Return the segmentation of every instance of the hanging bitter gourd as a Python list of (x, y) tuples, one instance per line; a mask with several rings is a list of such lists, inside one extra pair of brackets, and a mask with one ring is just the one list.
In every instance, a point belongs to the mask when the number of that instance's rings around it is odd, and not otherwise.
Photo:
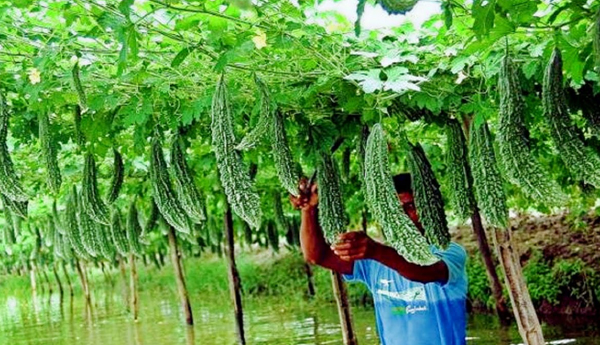
[(529, 146), (529, 136), (524, 121), (525, 106), (517, 73), (508, 54), (503, 59), (499, 82), (500, 103), (498, 135), (497, 140), (500, 156), (500, 162), (508, 180), (519, 187), (528, 196), (537, 202), (541, 202), (547, 205), (560, 205), (567, 199), (556, 182), (550, 179), (548, 175), (532, 155)]
[(24, 202), (28, 200), (28, 197), (23, 188), (15, 171), (14, 167), (6, 142), (8, 134), (9, 120), (9, 112), (3, 95), (0, 91), (0, 192), (10, 199), (16, 201)]
[(290, 149), (288, 145), (287, 136), (285, 130), (285, 125), (283, 113), (278, 110), (273, 113), (273, 132), (271, 136), (271, 144), (276, 171), (281, 184), (291, 195), (298, 196), (298, 186), (299, 174)]
[(551, 135), (563, 161), (568, 170), (577, 178), (600, 189), (600, 157), (590, 148), (585, 146), (582, 133), (572, 122), (570, 118), (569, 111), (566, 105), (566, 100), (563, 87), (562, 62), (561, 51), (555, 48), (545, 71), (542, 96), (543, 96), (544, 115), (551, 129)]
[(452, 119), (447, 122), (446, 127), (447, 144), (446, 153), (446, 159), (448, 179), (452, 193), (451, 201), (451, 205), (458, 219), (463, 222), (472, 216), (476, 205), (473, 190), (473, 182), (471, 170), (468, 160), (468, 150), (465, 137), (460, 124), (456, 119)]
[(112, 242), (110, 226), (98, 223), (94, 223), (95, 227), (95, 235), (98, 241), (99, 247), (98, 245), (97, 251), (98, 255), (105, 259), (110, 261), (114, 258), (115, 252), (114, 246), (113, 246)]
[(390, 14), (404, 14), (412, 10), (418, 1), (419, 0), (378, 0), (379, 3), (386, 12)]
[(256, 75), (254, 75), (254, 79), (260, 94), (260, 112), (258, 122), (246, 136), (241, 141), (236, 147), (237, 150), (245, 150), (256, 146), (260, 139), (266, 135), (269, 131), (271, 126), (272, 110), (270, 94), (266, 84)]
[(433, 244), (440, 248), (446, 248), (450, 242), (450, 236), (444, 207), (444, 203), (439, 184), (431, 166), (420, 143), (412, 144), (407, 141), (410, 150), (407, 156), (407, 161), (412, 179), (412, 186), (416, 207), (418, 211), (420, 221), (425, 231), (425, 235), (429, 243)]
[(96, 235), (96, 223), (83, 209), (83, 202), (81, 196), (78, 200), (78, 221), (81, 237), (81, 242), (83, 246), (90, 256), (95, 257), (99, 256), (98, 255), (100, 245), (99, 239)]
[(124, 180), (124, 166), (122, 156), (116, 148), (113, 148), (113, 174), (110, 188), (109, 193), (107, 198), (107, 202), (110, 206), (118, 197)]
[(125, 257), (129, 254), (130, 250), (129, 243), (127, 237), (126, 232), (122, 225), (121, 216), (118, 210), (114, 209), (112, 215), (112, 220), (110, 228), (110, 231), (112, 242), (117, 251), (121, 256)]
[(46, 164), (47, 174), (47, 183), (53, 193), (58, 195), (62, 181), (61, 174), (57, 158), (57, 153), (56, 146), (50, 131), (50, 124), (48, 115), (40, 110), (38, 117), (38, 128), (40, 144), (43, 156)]
[(216, 158), (221, 182), (229, 203), (232, 209), (235, 213), (252, 227), (256, 229), (260, 227), (262, 212), (260, 205), (260, 198), (248, 174), (248, 170), (244, 165), (239, 152), (235, 150), (235, 139), (233, 131), (233, 120), (229, 102), (227, 98), (226, 87), (224, 77), (220, 76), (212, 103), (212, 120), (211, 124), (212, 136), (212, 145)]
[(506, 228), (508, 224), (508, 210), (503, 183), (498, 167), (494, 150), (491, 135), (486, 121), (479, 124), (475, 120), (471, 122), (469, 144), (469, 160), (473, 176), (473, 184), (477, 202), (482, 214), (489, 225), (500, 228)]
[(104, 202), (99, 194), (97, 180), (96, 166), (94, 156), (90, 153), (86, 153), (83, 173), (81, 198), (82, 202), (82, 209), (95, 221), (106, 225), (110, 224), (109, 212)]
[(129, 245), (130, 250), (135, 254), (141, 257), (143, 254), (143, 250), (139, 239), (142, 233), (142, 229), (139, 221), (139, 217), (135, 201), (133, 201), (130, 206), (128, 213), (127, 226), (126, 231), (126, 235)]
[(84, 145), (85, 141), (85, 137), (81, 129), (81, 121), (82, 119), (81, 108), (79, 105), (75, 105), (74, 108), (73, 114), (74, 118), (74, 127), (75, 143), (80, 146), (80, 147)]
[(376, 124), (372, 129), (368, 139), (365, 154), (365, 187), (367, 202), (372, 213), (382, 228), (387, 242), (392, 247), (409, 262), (421, 265), (430, 265), (440, 260), (432, 254), (425, 238), (419, 232), (415, 225), (403, 211), (402, 207), (395, 191), (392, 179), (389, 171), (388, 162), (387, 144), (380, 124)]
[(66, 237), (68, 238), (70, 246), (74, 252), (77, 257), (85, 259), (90, 258), (82, 242), (82, 235), (81, 230), (79, 226), (78, 219), (78, 192), (75, 185), (72, 190), (67, 200), (65, 217), (66, 215), (65, 223), (67, 228), (67, 232)]
[(27, 218), (28, 212), (28, 201), (21, 202), (12, 200), (3, 194), (0, 195), (0, 196), (2, 200), (4, 207), (7, 208), (15, 215), (22, 218)]
[(200, 224), (206, 219), (203, 206), (204, 202), (202, 196), (196, 187), (195, 183), (185, 157), (185, 150), (183, 144), (183, 138), (176, 136), (173, 140), (171, 151), (171, 166), (174, 179), (175, 193), (188, 217), (195, 223)]
[(143, 232), (145, 233), (149, 233), (155, 230), (158, 224), (159, 219), (160, 215), (160, 212), (153, 198), (151, 198), (151, 205), (150, 212), (146, 221), (144, 225)]
[(317, 178), (319, 189), (319, 222), (326, 240), (330, 243), (336, 243), (338, 235), (346, 231), (346, 227), (348, 223), (348, 219), (346, 215), (343, 199), (339, 174), (337, 165), (332, 156), (329, 152), (321, 152), (317, 172)]
[(73, 67), (72, 70), (72, 75), (74, 86), (77, 92), (79, 99), (79, 104), (84, 111), (87, 110), (87, 98), (84, 91), (81, 81), (80, 76), (80, 71), (79, 64), (80, 63), (76, 62)]
[(182, 206), (173, 189), (166, 163), (164, 157), (163, 150), (157, 133), (152, 139), (151, 148), (150, 179), (152, 186), (154, 201), (164, 219), (179, 232), (186, 233), (190, 233), (190, 225), (186, 213)]

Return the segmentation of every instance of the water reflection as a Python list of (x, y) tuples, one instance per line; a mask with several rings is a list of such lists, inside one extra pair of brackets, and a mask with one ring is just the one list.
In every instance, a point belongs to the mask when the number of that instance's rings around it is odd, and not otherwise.
[[(119, 289), (106, 284), (106, 289), (94, 292), (93, 305), (87, 305), (82, 297), (71, 298), (67, 294), (61, 299), (58, 293), (26, 297), (0, 296), (0, 344), (55, 345), (85, 344), (90, 345), (159, 345), (236, 344), (234, 316), (229, 301), (216, 299), (208, 300), (203, 296), (191, 296), (196, 317), (196, 327), (185, 326), (179, 312), (176, 296), (144, 291), (140, 295), (140, 321), (133, 321)], [(246, 300), (244, 306), (247, 344), (275, 345), (284, 344), (309, 345), (342, 344), (338, 318), (335, 305), (317, 305), (306, 302), (286, 302), (271, 300)], [(577, 319), (567, 325), (564, 318), (559, 322), (549, 320), (542, 325), (547, 339), (551, 344), (567, 344), (588, 345), (600, 343), (598, 327), (591, 319), (583, 320)], [(470, 318), (468, 332), (468, 345), (491, 344), (496, 345), (519, 344), (520, 340), (514, 324), (509, 328), (502, 328), (493, 315), (477, 315)], [(354, 308), (355, 328), (361, 345), (379, 345), (372, 309)]]

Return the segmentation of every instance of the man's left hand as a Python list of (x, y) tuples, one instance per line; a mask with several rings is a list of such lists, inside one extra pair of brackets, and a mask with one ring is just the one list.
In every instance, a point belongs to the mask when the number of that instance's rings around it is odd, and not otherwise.
[(338, 235), (338, 241), (334, 244), (331, 247), (335, 254), (339, 256), (343, 260), (348, 261), (352, 261), (371, 258), (377, 243), (368, 236), (365, 232), (359, 231), (353, 231)]

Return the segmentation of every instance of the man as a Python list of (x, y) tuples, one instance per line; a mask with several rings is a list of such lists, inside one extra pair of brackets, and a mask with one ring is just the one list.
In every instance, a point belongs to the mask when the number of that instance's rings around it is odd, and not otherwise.
[[(304, 192), (298, 197), (291, 197), (292, 204), (302, 212), (302, 219), (300, 239), (305, 261), (342, 273), (348, 282), (363, 282), (373, 294), (379, 337), (383, 345), (462, 345), (466, 343), (466, 306), (467, 280), (465, 271), (466, 253), (462, 247), (452, 242), (446, 250), (440, 250), (431, 245), (432, 253), (439, 257), (441, 261), (429, 266), (420, 266), (408, 262), (391, 247), (373, 240), (366, 233), (357, 231), (344, 233), (339, 236), (339, 241), (330, 247), (325, 240), (318, 222), (317, 214), (318, 198), (316, 185), (306, 186), (307, 181), (304, 179), (300, 181), (300, 190)], [(422, 233), (424, 232), (414, 202), (410, 174), (401, 174), (394, 177), (394, 184), (404, 211)]]

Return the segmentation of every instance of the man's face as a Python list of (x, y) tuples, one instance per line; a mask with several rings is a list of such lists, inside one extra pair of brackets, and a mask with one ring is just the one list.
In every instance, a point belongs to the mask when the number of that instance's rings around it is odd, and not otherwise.
[(416, 225), (420, 225), (419, 218), (415, 204), (413, 194), (409, 192), (402, 192), (397, 194), (401, 203), (404, 211), (408, 216)]

